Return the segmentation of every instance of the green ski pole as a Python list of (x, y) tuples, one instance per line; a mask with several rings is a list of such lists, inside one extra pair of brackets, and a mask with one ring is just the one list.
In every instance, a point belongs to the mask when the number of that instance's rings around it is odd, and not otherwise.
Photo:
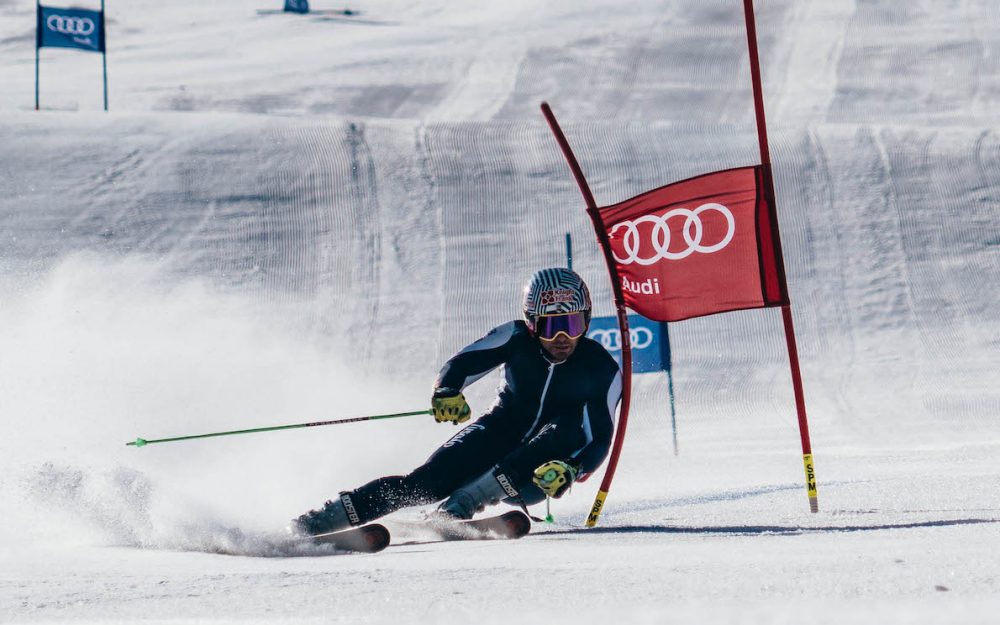
[(325, 421), (297, 424), (247, 429), (158, 439), (148, 439), (138, 438), (134, 441), (126, 443), (127, 446), (141, 447), (150, 444), (232, 435), (253, 433), (274, 431), (358, 422), (430, 414), (434, 414), (431, 409), (425, 410), (391, 414), (367, 416)]

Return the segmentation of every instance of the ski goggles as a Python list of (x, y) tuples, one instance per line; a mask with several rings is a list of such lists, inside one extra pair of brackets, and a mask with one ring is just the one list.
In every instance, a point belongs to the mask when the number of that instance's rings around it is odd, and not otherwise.
[(534, 331), (537, 337), (544, 341), (551, 341), (556, 339), (560, 333), (571, 339), (578, 338), (586, 333), (588, 322), (586, 311), (579, 311), (570, 313), (547, 315), (539, 315), (534, 322)]

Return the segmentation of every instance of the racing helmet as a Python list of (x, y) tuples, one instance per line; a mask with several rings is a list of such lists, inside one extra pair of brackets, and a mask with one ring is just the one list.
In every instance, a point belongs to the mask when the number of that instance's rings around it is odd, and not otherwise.
[[(576, 338), (585, 332), (590, 320), (592, 305), (588, 287), (580, 276), (569, 268), (558, 267), (538, 270), (525, 287), (522, 310), (529, 329), (540, 338), (544, 340), (552, 340), (560, 330), (571, 338)], [(538, 324), (540, 318), (547, 320), (546, 328), (540, 328)]]

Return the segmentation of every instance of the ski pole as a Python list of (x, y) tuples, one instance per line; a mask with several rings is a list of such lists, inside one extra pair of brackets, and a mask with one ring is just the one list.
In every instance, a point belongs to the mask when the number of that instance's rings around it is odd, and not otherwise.
[(232, 435), (293, 429), (376, 420), (428, 414), (433, 414), (432, 409), (401, 413), (367, 416), (315, 422), (248, 429), (201, 434), (149, 440), (141, 438), (126, 443), (126, 445), (140, 447), (151, 444)]

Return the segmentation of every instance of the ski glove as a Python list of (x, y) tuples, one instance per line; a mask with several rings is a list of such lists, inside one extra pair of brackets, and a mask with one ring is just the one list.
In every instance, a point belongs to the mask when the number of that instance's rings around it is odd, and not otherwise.
[(559, 498), (569, 490), (577, 475), (578, 469), (567, 463), (559, 460), (555, 460), (544, 463), (535, 469), (532, 482), (549, 497)]
[(471, 418), (471, 410), (462, 393), (453, 389), (443, 388), (435, 390), (432, 400), (432, 405), (435, 421), (439, 423), (448, 422), (455, 424), (463, 423)]

